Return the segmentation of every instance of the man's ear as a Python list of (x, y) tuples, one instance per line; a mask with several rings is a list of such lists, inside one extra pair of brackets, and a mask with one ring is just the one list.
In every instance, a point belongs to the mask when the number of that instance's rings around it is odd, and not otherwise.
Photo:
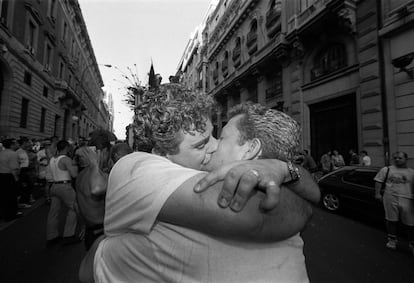
[(262, 152), (262, 145), (261, 141), (257, 138), (255, 138), (252, 140), (247, 142), (248, 144), (248, 148), (244, 155), (243, 156), (243, 160), (249, 160), (258, 159)]

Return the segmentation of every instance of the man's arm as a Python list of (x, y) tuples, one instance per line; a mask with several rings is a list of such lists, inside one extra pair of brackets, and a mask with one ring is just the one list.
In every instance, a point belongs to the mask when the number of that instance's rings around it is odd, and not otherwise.
[(210, 189), (198, 194), (193, 193), (193, 187), (204, 175), (200, 174), (191, 178), (184, 183), (166, 200), (156, 220), (181, 226), (215, 236), (220, 237), (247, 241), (264, 242), (270, 242), (283, 240), (301, 231), (310, 217), (312, 212), (310, 205), (292, 192), (283, 186), (280, 193), (280, 204), (273, 209), (265, 212), (259, 209), (260, 204), (265, 196), (262, 192), (255, 192), (242, 211), (236, 213), (230, 209), (223, 209), (217, 206), (217, 199), (222, 188), (222, 182), (217, 183)]
[(71, 177), (74, 178), (78, 175), (78, 169), (76, 165), (73, 165), (72, 161), (73, 160), (66, 156), (64, 156), (59, 162), (59, 167), (61, 163), (63, 165), (61, 169), (69, 171)]
[[(265, 192), (266, 196), (262, 204), (263, 209), (273, 209), (279, 202), (280, 185), (285, 182), (290, 180), (291, 177), (285, 162), (274, 159), (258, 159), (260, 160), (239, 161), (223, 166), (216, 170), (210, 173), (198, 183), (194, 189), (197, 193), (205, 190), (210, 186), (221, 180), (224, 180), (223, 188), (219, 196), (218, 204), (222, 207), (230, 206), (235, 211), (240, 211), (251, 195), (253, 190), (260, 190)], [(302, 167), (297, 166), (301, 177), (298, 182), (292, 183), (286, 186), (291, 190), (303, 198), (313, 203), (318, 203), (320, 198), (320, 191), (318, 186), (310, 173)], [(248, 173), (253, 171), (259, 172), (254, 180), (255, 184), (246, 186), (246, 177), (253, 175)]]

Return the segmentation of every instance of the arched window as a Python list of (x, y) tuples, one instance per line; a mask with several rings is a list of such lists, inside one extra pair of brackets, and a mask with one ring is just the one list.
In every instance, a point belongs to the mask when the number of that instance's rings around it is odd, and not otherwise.
[(237, 37), (235, 41), (235, 46), (232, 52), (232, 58), (234, 62), (238, 61), (240, 57), (241, 53), (241, 38), (239, 37)]
[(246, 45), (248, 49), (248, 53), (250, 54), (254, 53), (257, 49), (257, 32), (258, 24), (256, 19), (253, 19), (250, 25), (250, 30), (248, 34), (247, 35), (246, 41)]
[(311, 70), (311, 80), (313, 80), (325, 75), (326, 75), (346, 66), (347, 65), (346, 54), (346, 50), (344, 45), (340, 43), (336, 43), (330, 45), (324, 49), (315, 57), (313, 67)]

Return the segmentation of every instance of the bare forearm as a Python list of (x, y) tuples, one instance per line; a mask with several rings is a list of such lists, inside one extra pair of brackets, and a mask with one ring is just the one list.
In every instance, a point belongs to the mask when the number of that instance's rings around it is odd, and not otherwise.
[(320, 192), (319, 187), (315, 181), (312, 175), (307, 170), (300, 166), (297, 166), (299, 169), (301, 177), (298, 182), (292, 184), (288, 184), (287, 187), (299, 196), (308, 201), (315, 204), (319, 202), (320, 198)]
[(285, 187), (282, 187), (280, 194), (280, 202), (278, 206), (265, 214), (265, 218), (261, 233), (263, 237), (262, 241), (277, 241), (286, 239), (302, 231), (312, 215), (312, 209), (309, 203)]
[(381, 194), (381, 188), (382, 184), (378, 182), (376, 182), (375, 185), (375, 195), (377, 196)]
[(250, 198), (243, 210), (239, 212), (235, 212), (228, 207), (224, 209), (217, 206), (217, 199), (223, 183), (218, 183), (212, 188), (199, 194), (193, 193), (191, 189), (197, 180), (193, 180), (185, 183), (173, 193), (164, 205), (158, 216), (158, 220), (174, 224), (215, 236), (230, 239), (235, 239), (252, 242), (276, 242), (287, 238), (301, 231), (311, 215), (311, 210), (310, 206), (307, 202), (285, 187), (282, 187), (281, 197), (279, 206), (269, 211), (260, 211), (259, 207), (265, 195), (259, 191)]

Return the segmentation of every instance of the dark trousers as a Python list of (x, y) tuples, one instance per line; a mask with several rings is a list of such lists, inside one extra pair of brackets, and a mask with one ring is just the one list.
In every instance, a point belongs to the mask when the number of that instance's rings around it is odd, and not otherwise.
[(35, 180), (35, 169), (33, 168), (21, 168), (20, 177), (19, 175), (20, 195), (20, 203), (23, 203), (30, 204), (31, 195), (33, 191), (33, 188)]
[(18, 185), (13, 175), (11, 174), (6, 174), (0, 173), (0, 182), (1, 186), (0, 195), (0, 213), (2, 217), (3, 217), (5, 221), (10, 221), (16, 218), (17, 210), (18, 212), (17, 199), (17, 195)]
[(85, 228), (85, 236), (84, 241), (86, 250), (89, 250), (94, 242), (99, 236), (104, 234), (104, 231), (103, 224), (99, 224), (91, 226)]

